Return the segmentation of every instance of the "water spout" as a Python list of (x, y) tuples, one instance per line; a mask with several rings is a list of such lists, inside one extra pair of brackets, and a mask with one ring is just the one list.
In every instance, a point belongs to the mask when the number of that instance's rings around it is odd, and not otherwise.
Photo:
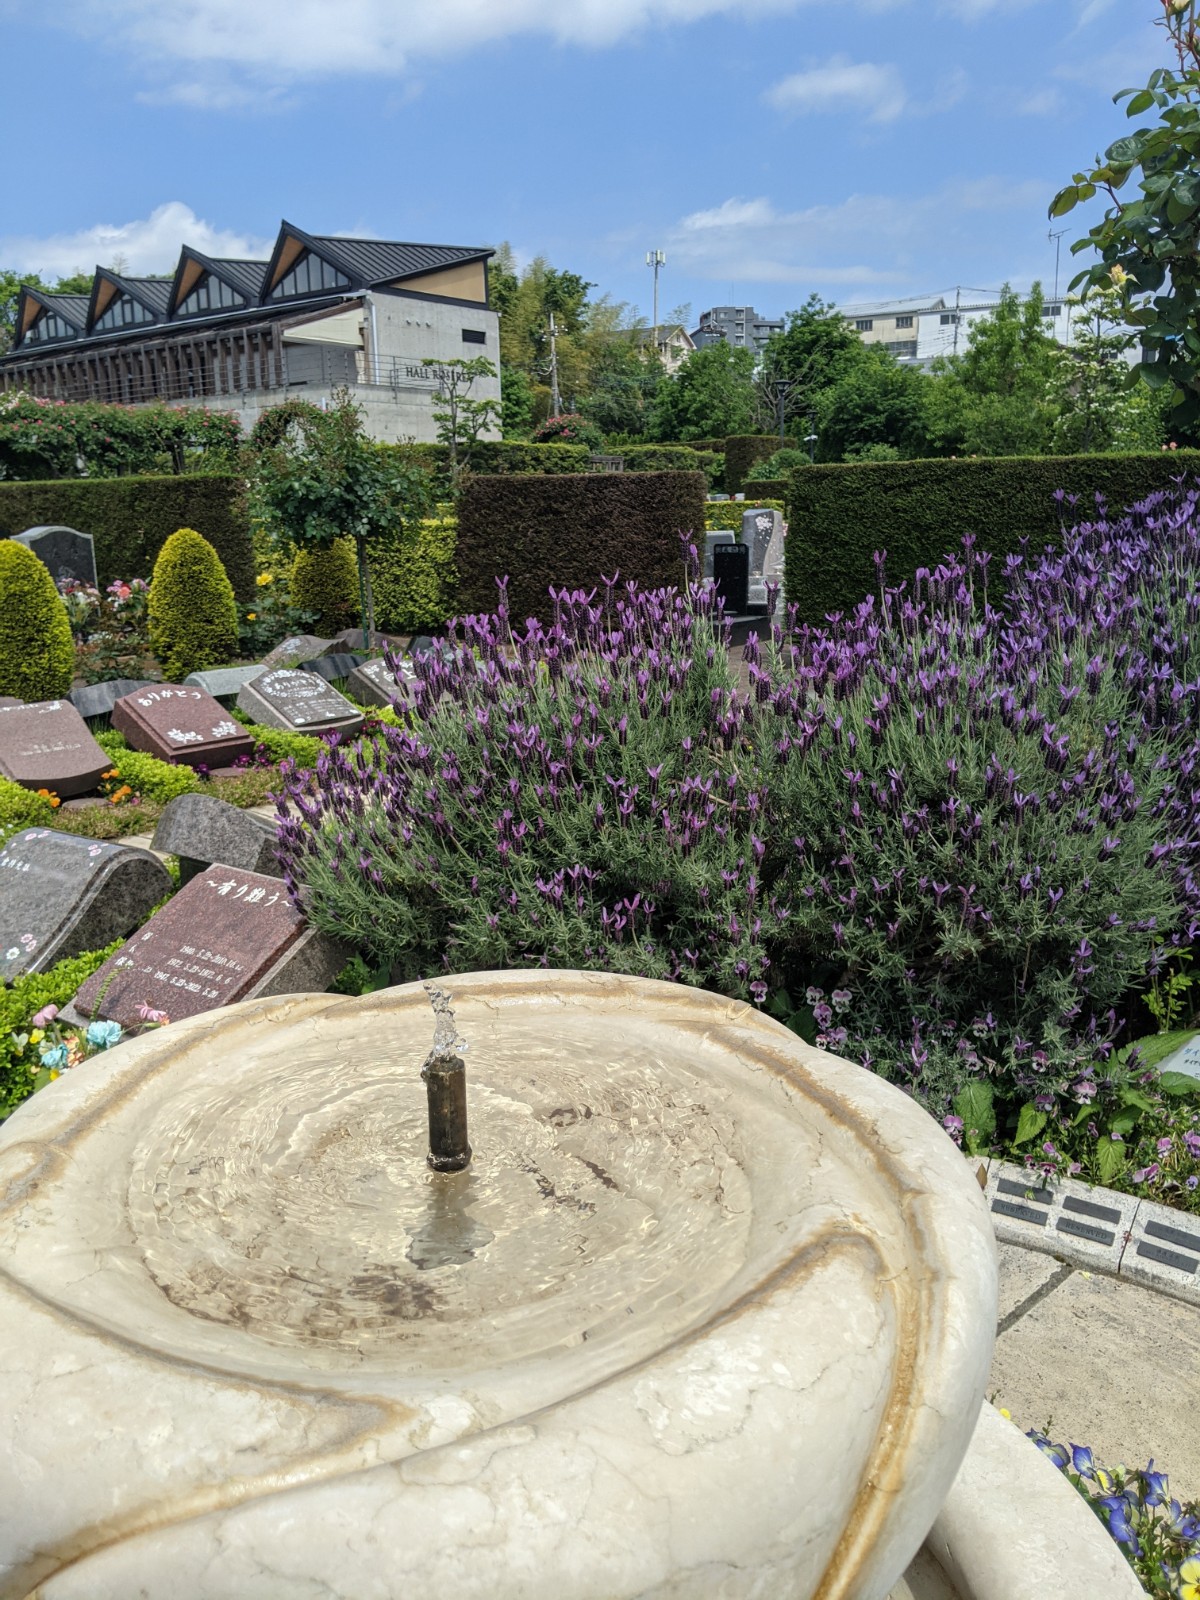
[(429, 1136), (428, 1165), (437, 1172), (459, 1172), (467, 1167), (473, 1154), (468, 1139), (465, 1068), (459, 1049), (459, 1041), (449, 996), (430, 982), (423, 985), (433, 1008), (436, 1020), (433, 1047), (425, 1061), (421, 1075), (427, 1089)]

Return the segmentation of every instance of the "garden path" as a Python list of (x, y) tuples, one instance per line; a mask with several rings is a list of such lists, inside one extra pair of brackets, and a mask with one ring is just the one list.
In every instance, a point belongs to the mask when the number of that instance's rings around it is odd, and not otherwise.
[(1200, 1393), (1200, 1309), (1141, 1286), (1074, 1267), (1043, 1254), (1000, 1243), (1000, 1298), (998, 1336), (987, 1395), (1024, 1429), (1046, 1426), (1054, 1440), (1090, 1445), (1101, 1464), (1144, 1467), (1149, 1458), (1169, 1474), (1172, 1493), (1184, 1499), (1200, 1499), (1200, 1432), (1195, 1421)]

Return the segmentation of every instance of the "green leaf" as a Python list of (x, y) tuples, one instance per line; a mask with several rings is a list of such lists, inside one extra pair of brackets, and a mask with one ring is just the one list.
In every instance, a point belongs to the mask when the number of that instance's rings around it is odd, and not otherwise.
[(1013, 1142), (1015, 1148), (1038, 1137), (1047, 1125), (1048, 1114), (1039, 1110), (1030, 1102), (1021, 1107), (1016, 1131)]
[(1096, 1170), (1101, 1184), (1109, 1185), (1121, 1174), (1126, 1164), (1123, 1144), (1110, 1140), (1102, 1140), (1097, 1149)]
[(1157, 1084), (1164, 1094), (1175, 1097), (1200, 1097), (1200, 1080), (1186, 1073), (1170, 1071), (1161, 1074)]
[(1127, 117), (1134, 117), (1149, 109), (1156, 102), (1152, 90), (1146, 89), (1139, 92), (1134, 93), (1126, 108)]
[(1155, 1103), (1139, 1090), (1126, 1086), (1120, 1091), (1120, 1099), (1122, 1104), (1127, 1107), (1134, 1107), (1143, 1112), (1149, 1112), (1155, 1110)]
[(1145, 138), (1137, 133), (1115, 141), (1105, 152), (1105, 161), (1128, 165), (1134, 164), (1139, 161)]
[(1080, 195), (1078, 186), (1073, 184), (1066, 187), (1054, 198), (1049, 209), (1049, 217), (1056, 218), (1068, 214), (1076, 205), (1079, 201)]
[(1131, 1109), (1118, 1113), (1109, 1120), (1109, 1131), (1123, 1136), (1131, 1132), (1136, 1125), (1141, 1115), (1140, 1111)]
[(984, 1138), (990, 1137), (995, 1131), (994, 1093), (991, 1084), (980, 1081), (973, 1081), (964, 1086), (954, 1100), (954, 1112), (963, 1119), (965, 1131), (975, 1130)]

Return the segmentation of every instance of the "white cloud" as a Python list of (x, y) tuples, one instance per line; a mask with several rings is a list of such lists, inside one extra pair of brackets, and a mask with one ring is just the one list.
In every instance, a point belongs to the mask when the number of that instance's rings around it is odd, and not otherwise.
[(78, 231), (39, 238), (19, 235), (0, 236), (0, 259), (19, 272), (39, 272), (52, 276), (91, 270), (97, 263), (107, 266), (120, 258), (127, 272), (134, 275), (171, 271), (176, 263), (181, 245), (186, 243), (212, 256), (266, 259), (274, 241), (255, 238), (219, 228), (200, 218), (184, 202), (172, 201), (159, 206), (146, 218), (116, 224), (100, 223)]
[(1013, 104), (1013, 108), (1018, 114), (1030, 116), (1046, 116), (1055, 115), (1063, 109), (1065, 101), (1061, 93), (1057, 88), (1052, 87), (1029, 93), (1023, 97), (1019, 97)]
[(871, 121), (888, 122), (901, 115), (907, 103), (907, 94), (898, 68), (894, 64), (854, 63), (842, 54), (789, 76), (765, 90), (764, 99), (776, 109), (801, 114), (817, 112), (862, 111)]
[[(942, 252), (970, 262), (980, 255), (980, 235), (992, 218), (1002, 239), (1016, 215), (1029, 214), (1040, 234), (1050, 186), (1040, 181), (1018, 182), (987, 176), (967, 182), (955, 182), (923, 195), (853, 195), (837, 203), (816, 205), (793, 211), (778, 210), (767, 197), (733, 198), (683, 217), (668, 233), (664, 244), (671, 262), (692, 276), (730, 285), (796, 283), (812, 287), (861, 285), (897, 293), (923, 292), (938, 287), (926, 281), (932, 239)], [(1004, 276), (1010, 263), (998, 258), (991, 266), (992, 275)]]

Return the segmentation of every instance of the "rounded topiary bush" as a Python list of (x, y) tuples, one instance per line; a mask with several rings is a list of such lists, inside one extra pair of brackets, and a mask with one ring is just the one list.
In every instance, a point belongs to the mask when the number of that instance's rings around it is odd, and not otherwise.
[(195, 530), (183, 528), (170, 535), (160, 549), (153, 571), (149, 594), (149, 627), (151, 647), (167, 679), (178, 682), (191, 673), (220, 665), (236, 657), (238, 650), (238, 607), (232, 586), (215, 548)]
[(11, 539), (0, 540), (0, 694), (31, 701), (59, 698), (70, 690), (74, 673), (74, 644), (67, 611), (46, 565), (23, 545)]
[(296, 555), (291, 573), (290, 590), (292, 604), (300, 610), (313, 614), (321, 631), (333, 634), (353, 625), (359, 618), (359, 588), (354, 541), (344, 536), (327, 547), (302, 548)]

